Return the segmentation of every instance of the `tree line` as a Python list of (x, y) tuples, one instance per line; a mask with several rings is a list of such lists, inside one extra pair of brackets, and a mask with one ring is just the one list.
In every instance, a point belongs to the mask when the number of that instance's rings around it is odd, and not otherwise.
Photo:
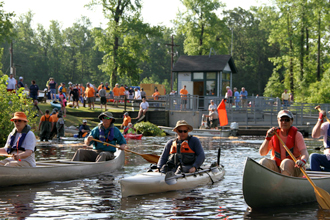
[(153, 26), (143, 22), (141, 15), (142, 1), (138, 0), (93, 0), (87, 7), (102, 6), (104, 15), (109, 21), (105, 28), (92, 27), (88, 17), (82, 17), (69, 28), (62, 29), (58, 21), (51, 21), (49, 27), (46, 28), (39, 24), (36, 28), (32, 28), (33, 12), (15, 16), (2, 10), (0, 18), (1, 22), (10, 21), (13, 26), (6, 28), (11, 31), (0, 30), (6, 37), (1, 38), (3, 53), (1, 61), (3, 73), (9, 74), (9, 47), (12, 40), (14, 51), (14, 62), (18, 76), (23, 76), (26, 83), (34, 79), (41, 88), (51, 76), (58, 82), (91, 83), (109, 82), (112, 87), (115, 83), (139, 86), (140, 82), (165, 84), (168, 93), (170, 88), (171, 54), (171, 36), (174, 35), (175, 52), (174, 63), (180, 55), (231, 54), (239, 73), (233, 75), (233, 85), (238, 88), (245, 87), (250, 94), (279, 97), (285, 88), (294, 94), (295, 101), (324, 103), (330, 99), (327, 82), (329, 75), (328, 39), (330, 23), (329, 12), (329, 2), (325, 0), (274, 0), (272, 6), (252, 7), (248, 10), (237, 8), (225, 11), (224, 4), (217, 0), (180, 0), (185, 7), (173, 21), (173, 28), (162, 26)]

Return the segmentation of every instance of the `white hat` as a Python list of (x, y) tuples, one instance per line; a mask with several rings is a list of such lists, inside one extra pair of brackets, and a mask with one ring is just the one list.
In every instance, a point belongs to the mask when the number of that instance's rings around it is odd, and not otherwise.
[(69, 85), (73, 83), (71, 82), (68, 83)]
[(87, 123), (87, 120), (85, 119), (82, 120), (83, 123)]
[(291, 111), (287, 110), (281, 110), (278, 114), (277, 118), (282, 118), (280, 117), (286, 116), (292, 119), (293, 119), (293, 115)]
[(227, 86), (225, 87), (230, 89), (230, 86)]
[(21, 77), (20, 75), (19, 80), (23, 79), (22, 75)]

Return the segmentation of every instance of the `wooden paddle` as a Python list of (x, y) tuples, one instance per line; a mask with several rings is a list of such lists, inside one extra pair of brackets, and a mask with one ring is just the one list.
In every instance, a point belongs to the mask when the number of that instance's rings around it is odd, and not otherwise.
[[(140, 155), (141, 156), (146, 160), (151, 163), (156, 163), (157, 165), (160, 156), (155, 155), (151, 154), (142, 154), (126, 149), (125, 150), (126, 152), (130, 152), (134, 154)], [(109, 143), (103, 142), (99, 140), (93, 138), (92, 140), (107, 145), (120, 149), (121, 148), (117, 146)]]
[[(303, 168), (304, 167), (300, 167), (300, 169), (305, 176), (313, 187), (314, 189), (315, 195), (318, 203), (322, 209), (330, 209), (330, 197), (329, 193), (321, 188), (317, 187), (314, 182), (310, 178), (306, 172)], [(275, 134), (281, 142), (283, 146), (288, 153), (294, 161), (296, 163), (297, 160), (293, 154), (288, 148), (283, 141), (275, 131)]]
[[(320, 113), (322, 111), (320, 107), (320, 105), (316, 106), (315, 109), (317, 109)], [(330, 121), (325, 114), (326, 121), (327, 120), (330, 124)]]

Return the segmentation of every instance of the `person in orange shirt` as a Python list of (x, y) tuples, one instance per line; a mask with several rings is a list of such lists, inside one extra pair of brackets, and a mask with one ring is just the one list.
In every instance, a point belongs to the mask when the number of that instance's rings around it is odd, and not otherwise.
[(113, 89), (114, 103), (115, 104), (116, 102), (118, 107), (118, 101), (120, 94), (119, 87), (118, 89), (119, 84), (117, 83), (116, 83), (114, 88)]
[(49, 139), (53, 139), (53, 138), (57, 133), (56, 122), (57, 124), (58, 119), (57, 115), (58, 113), (58, 109), (56, 108), (54, 108), (50, 117), (50, 121), (52, 122), (51, 131), (49, 138)]
[(155, 89), (155, 91), (152, 96), (154, 99), (154, 100), (158, 100), (160, 95), (160, 92), (159, 94), (158, 89)]
[(86, 95), (89, 108), (90, 110), (92, 105), (93, 109), (94, 111), (94, 104), (95, 92), (94, 88), (90, 86), (90, 83), (87, 83), (86, 85), (87, 89), (86, 87), (85, 95)]
[(184, 105), (184, 110), (186, 110), (187, 99), (188, 91), (186, 89), (186, 85), (184, 85), (182, 89), (180, 91), (181, 99), (181, 103), (180, 110), (182, 110), (182, 105)]
[(102, 81), (100, 85), (99, 85), (97, 90), (100, 91), (101, 90), (103, 86), (103, 82)]
[(125, 97), (125, 90), (126, 90), (124, 86), (122, 84), (121, 87), (120, 86), (119, 91), (121, 101), (122, 103)]
[(125, 112), (124, 115), (124, 117), (122, 125), (121, 124), (121, 129), (124, 129), (125, 130), (130, 122), (131, 122), (131, 118), (128, 113), (129, 112)]
[(49, 112), (48, 108), (45, 112), (45, 116), (44, 114), (40, 119), (38, 130), (40, 131), (39, 138), (40, 136), (40, 141), (44, 141), (42, 140), (48, 141), (51, 131), (52, 126), (51, 115), (50, 117)]

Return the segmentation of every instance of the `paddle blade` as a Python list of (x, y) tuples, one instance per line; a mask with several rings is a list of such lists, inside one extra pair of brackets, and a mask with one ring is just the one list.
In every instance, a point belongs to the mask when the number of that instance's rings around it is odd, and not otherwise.
[(315, 185), (315, 189), (314, 189), (316, 197), (318, 203), (322, 209), (330, 209), (330, 196), (328, 192), (323, 189), (316, 186)]
[(151, 163), (158, 163), (159, 157), (159, 156), (151, 154), (140, 154), (140, 156), (141, 156), (146, 160)]

